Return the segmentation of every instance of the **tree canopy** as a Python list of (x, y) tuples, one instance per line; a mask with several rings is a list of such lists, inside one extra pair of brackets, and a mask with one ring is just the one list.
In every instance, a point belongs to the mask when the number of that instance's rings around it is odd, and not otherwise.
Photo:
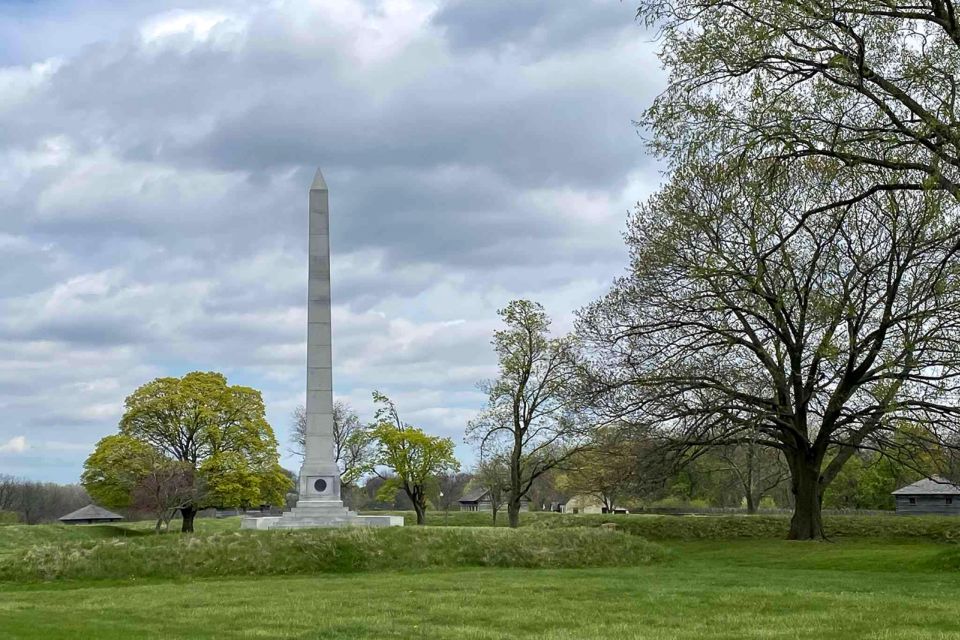
[(244, 507), (269, 503), (282, 504), (290, 483), (280, 467), (276, 439), (265, 417), (265, 408), (260, 393), (252, 388), (228, 385), (224, 375), (211, 372), (194, 372), (179, 378), (159, 378), (140, 387), (125, 400), (126, 411), (120, 421), (120, 434), (102, 439), (85, 464), (84, 484), (94, 497), (109, 505), (120, 506), (133, 500), (135, 490), (161, 463), (174, 462), (188, 466), (194, 477), (193, 492), (181, 507), (184, 531), (192, 531), (194, 514), (200, 509), (212, 506)]
[(944, 189), (960, 198), (960, 106), (957, 101), (960, 72), (960, 19), (951, 0), (903, 3), (886, 0), (850, 0), (826, 3), (815, 0), (643, 0), (637, 15), (661, 35), (661, 59), (670, 73), (669, 87), (646, 114), (645, 123), (654, 133), (654, 148), (679, 163), (692, 156), (709, 157), (732, 154), (793, 160), (811, 157), (830, 158), (870, 181), (850, 183), (838, 201), (855, 200), (886, 189)]
[[(374, 424), (367, 429), (367, 436), (373, 444), (374, 452), (367, 465), (367, 470), (382, 476), (386, 481), (377, 493), (384, 500), (399, 489), (407, 495), (413, 504), (418, 524), (424, 524), (429, 489), (437, 483), (438, 475), (459, 470), (459, 464), (454, 454), (454, 444), (450, 438), (431, 436), (418, 428), (403, 422), (394, 403), (385, 395), (375, 392), (374, 399), (380, 404)], [(387, 474), (381, 474), (379, 469), (388, 469)]]

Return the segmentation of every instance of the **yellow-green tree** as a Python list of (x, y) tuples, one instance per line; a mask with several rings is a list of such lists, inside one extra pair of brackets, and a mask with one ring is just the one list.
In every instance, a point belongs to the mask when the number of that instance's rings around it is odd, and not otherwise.
[[(421, 430), (402, 421), (394, 404), (385, 396), (375, 391), (374, 398), (381, 406), (376, 415), (376, 422), (367, 429), (367, 436), (373, 444), (375, 452), (367, 469), (384, 477), (386, 481), (378, 493), (378, 497), (392, 496), (401, 489), (413, 503), (418, 525), (424, 523), (429, 489), (439, 474), (459, 470), (460, 466), (454, 455), (454, 444), (450, 438), (431, 436)], [(388, 474), (381, 474), (379, 470), (385, 468), (389, 470)]]
[(98, 442), (94, 451), (86, 460), (81, 480), (85, 490), (95, 501), (107, 507), (123, 509), (132, 506), (133, 492), (138, 484), (156, 462), (158, 454), (152, 446), (142, 441), (123, 434), (113, 434), (105, 437)]
[(195, 514), (201, 509), (214, 506), (244, 507), (265, 504), (281, 504), (291, 483), (280, 468), (276, 437), (266, 419), (264, 404), (260, 392), (252, 388), (228, 384), (224, 375), (213, 372), (192, 372), (181, 378), (159, 378), (140, 387), (125, 400), (126, 410), (120, 422), (120, 434), (103, 439), (86, 462), (83, 483), (93, 497), (115, 507), (133, 499), (133, 492), (141, 478), (163, 461), (180, 463), (189, 467), (194, 475), (193, 492), (180, 508), (183, 520), (182, 531), (192, 533)]

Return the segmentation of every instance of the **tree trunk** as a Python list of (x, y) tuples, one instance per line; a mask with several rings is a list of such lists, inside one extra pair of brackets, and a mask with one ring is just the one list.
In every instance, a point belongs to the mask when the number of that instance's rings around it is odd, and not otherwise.
[(608, 514), (613, 514), (615, 507), (615, 503), (614, 499), (612, 495), (604, 495), (602, 499), (603, 506)]
[(746, 494), (746, 505), (748, 514), (756, 514), (757, 510), (757, 503), (752, 492), (748, 491)]
[(413, 504), (416, 515), (416, 525), (425, 525), (425, 506), (418, 501), (414, 501)]
[(508, 519), (510, 528), (515, 528), (519, 527), (519, 522), (520, 506), (521, 502), (519, 498), (515, 498), (511, 496), (507, 504), (508, 510)]
[(496, 526), (497, 518), (499, 507), (500, 506), (493, 507), (492, 505), (492, 514), (493, 526)]
[(514, 404), (514, 442), (510, 462), (510, 487), (507, 504), (508, 522), (510, 528), (519, 528), (519, 512), (521, 499), (523, 494), (521, 490), (521, 459), (523, 447), (522, 442), (523, 433), (516, 400)]
[(799, 453), (789, 459), (791, 474), (791, 488), (794, 498), (794, 513), (791, 520), (788, 538), (792, 540), (811, 540), (823, 538), (822, 512), (822, 492), (820, 464), (812, 454)]
[(181, 531), (183, 533), (194, 533), (194, 520), (198, 510), (194, 507), (181, 507), (182, 524)]

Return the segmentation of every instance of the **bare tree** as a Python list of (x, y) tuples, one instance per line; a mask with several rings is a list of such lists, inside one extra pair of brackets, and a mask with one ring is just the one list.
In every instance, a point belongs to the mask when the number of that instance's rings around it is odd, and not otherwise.
[(15, 512), (20, 521), (29, 524), (56, 521), (59, 517), (76, 510), (90, 503), (90, 498), (80, 485), (63, 485), (54, 483), (31, 481), (0, 473), (0, 511)]
[(487, 456), (478, 463), (475, 472), (475, 485), (486, 492), (490, 502), (493, 524), (496, 525), (498, 514), (509, 494), (510, 488), (510, 468), (508, 456), (501, 453)]
[(442, 474), (437, 477), (438, 488), (437, 505), (439, 509), (448, 512), (452, 506), (459, 505), (459, 500), (462, 496), (466, 487), (473, 479), (473, 475), (469, 473), (459, 472), (451, 472)]
[(648, 434), (631, 433), (629, 429), (611, 426), (597, 431), (590, 446), (571, 459), (571, 469), (562, 477), (561, 486), (571, 494), (589, 496), (600, 501), (607, 513), (612, 513), (628, 495), (644, 495), (654, 488), (662, 486), (673, 467), (673, 461), (667, 450)]
[(178, 511), (187, 506), (201, 493), (196, 486), (197, 478), (192, 466), (174, 461), (158, 460), (155, 464), (149, 467), (139, 480), (131, 495), (133, 509), (152, 514), (156, 519), (155, 529), (158, 534), (162, 528), (169, 528), (169, 522)]
[(901, 455), (904, 438), (928, 447), (946, 445), (959, 420), (956, 379), (960, 373), (960, 284), (957, 255), (960, 245), (960, 212), (955, 201), (940, 192), (889, 191), (838, 208), (834, 204), (852, 176), (831, 162), (811, 160), (786, 167), (765, 163), (688, 164), (678, 170), (669, 184), (629, 219), (627, 239), (632, 254), (629, 272), (607, 296), (581, 313), (580, 331), (591, 348), (599, 409), (659, 430), (680, 446), (697, 447), (755, 442), (781, 451), (789, 467), (795, 506), (789, 536), (803, 539), (822, 536), (821, 507), (824, 490), (857, 449), (874, 449), (892, 457)]
[(679, 162), (692, 155), (703, 157), (732, 154), (793, 160), (819, 156), (838, 162), (870, 180), (849, 183), (833, 204), (855, 200), (890, 189), (944, 189), (960, 199), (960, 103), (957, 99), (960, 70), (960, 14), (952, 0), (924, 0), (910, 3), (887, 0), (642, 0), (638, 16), (658, 29), (662, 41), (661, 59), (670, 72), (669, 88), (647, 113), (646, 123), (654, 132), (655, 149)]
[(763, 446), (759, 443), (761, 435), (745, 433), (742, 443), (718, 448), (717, 457), (723, 463), (720, 470), (732, 473), (742, 491), (748, 514), (755, 514), (763, 498), (785, 482), (789, 477), (789, 470), (783, 457), (778, 449)]
[[(333, 435), (336, 460), (341, 471), (341, 483), (345, 486), (353, 486), (359, 478), (358, 476), (369, 462), (372, 452), (369, 440), (363, 437), (364, 430), (357, 413), (349, 403), (338, 399), (333, 406)], [(307, 420), (306, 411), (303, 406), (298, 406), (293, 413), (293, 430), (290, 436), (291, 452), (300, 457), (304, 455)]]
[(550, 321), (540, 304), (524, 300), (510, 302), (499, 314), (506, 325), (505, 329), (495, 332), (493, 344), (499, 360), (499, 379), (480, 384), (489, 397), (486, 409), (468, 425), (467, 439), (479, 444), (481, 455), (492, 447), (509, 450), (510, 488), (507, 503), (510, 527), (518, 526), (521, 501), (537, 477), (565, 462), (588, 442), (588, 430), (574, 410), (573, 398), (576, 380), (574, 340), (569, 337), (549, 338)]

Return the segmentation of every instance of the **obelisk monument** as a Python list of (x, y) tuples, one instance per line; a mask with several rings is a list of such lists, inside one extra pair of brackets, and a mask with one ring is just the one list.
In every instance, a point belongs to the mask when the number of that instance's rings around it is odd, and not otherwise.
[(307, 376), (305, 454), (299, 477), (300, 502), (340, 502), (339, 470), (335, 458), (332, 382), (331, 297), (328, 188), (318, 168), (309, 191), (309, 251), (307, 327)]
[(299, 499), (292, 511), (286, 512), (280, 517), (244, 518), (241, 527), (246, 528), (291, 528), (337, 526), (402, 526), (404, 518), (396, 516), (360, 516), (346, 509), (341, 500), (340, 473), (336, 459), (334, 442), (330, 259), (328, 187), (319, 168), (309, 189), (309, 220), (307, 336), (307, 375), (305, 453), (299, 476)]

